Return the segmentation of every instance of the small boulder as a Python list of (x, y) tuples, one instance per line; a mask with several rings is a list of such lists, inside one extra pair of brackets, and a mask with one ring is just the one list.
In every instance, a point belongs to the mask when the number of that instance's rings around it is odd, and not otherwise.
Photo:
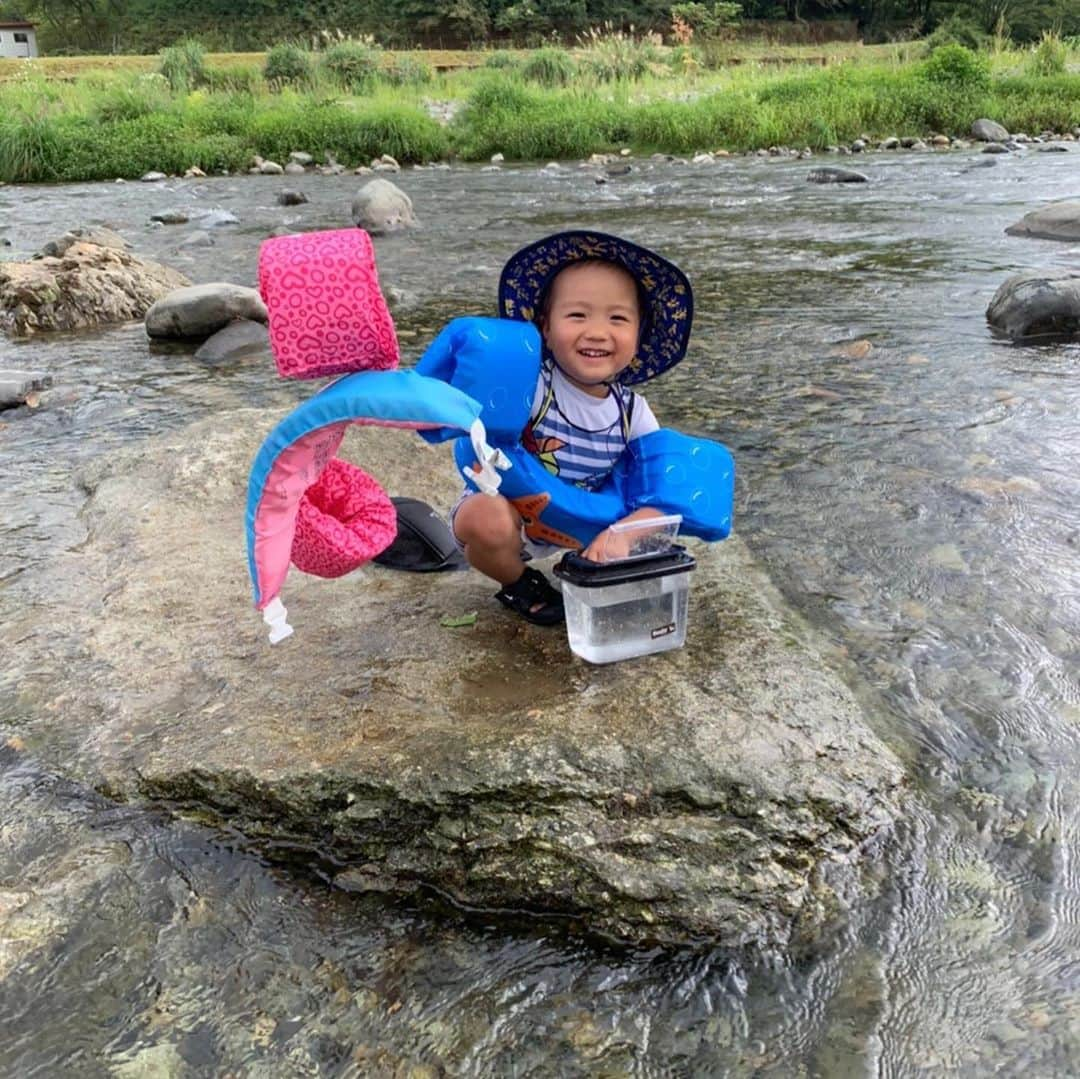
[(935, 147), (946, 147), (950, 146), (951, 142), (950, 138), (946, 135), (942, 134), (935, 134), (931, 139), (931, 144)]
[(281, 191), (277, 196), (277, 203), (283, 206), (292, 206), (304, 204), (309, 202), (309, 198), (304, 192), (290, 189)]
[(894, 150), (900, 148), (901, 142), (898, 137), (893, 136), (885, 139), (881, 142), (880, 147), (883, 150)]
[(197, 229), (188, 234), (181, 239), (177, 245), (177, 249), (184, 249), (198, 247), (205, 247), (214, 246), (214, 239), (210, 234), (203, 230)]
[(114, 230), (101, 226), (78, 226), (61, 235), (58, 239), (46, 242), (34, 258), (62, 257), (75, 244), (89, 244), (99, 247), (119, 251), (130, 250), (131, 245)]
[(0, 410), (16, 407), (26, 404), (36, 404), (36, 395), (52, 386), (52, 377), (40, 372), (0, 368)]
[(166, 180), (168, 176), (164, 173), (159, 171), (149, 171), (140, 177), (141, 181), (146, 183), (159, 182)]
[(210, 364), (217, 364), (257, 354), (269, 354), (270, 350), (268, 327), (262, 323), (248, 319), (241, 319), (229, 323), (206, 340), (195, 353), (194, 358), (198, 361)]
[(167, 211), (151, 215), (150, 221), (168, 225), (178, 225), (188, 223), (189, 219), (188, 215), (181, 211)]
[(864, 174), (851, 170), (825, 166), (813, 169), (807, 175), (807, 181), (815, 183), (823, 184), (850, 183), (868, 183), (868, 177)]
[(377, 172), (381, 171), (400, 172), (400, 165), (395, 158), (385, 153), (378, 158), (372, 160), (371, 165), (372, 170)]
[(1004, 154), (1009, 152), (1008, 148), (1000, 143), (996, 142), (988, 142), (983, 148), (981, 152), (984, 154)]
[(232, 212), (219, 208), (214, 208), (195, 215), (194, 219), (202, 229), (216, 228), (239, 223), (239, 219)]
[(1066, 201), (1048, 205), (1027, 213), (1020, 221), (1006, 228), (1005, 232), (1009, 235), (1048, 239), (1069, 242), (1080, 242), (1080, 201)]
[(301, 175), (305, 174), (306, 170), (303, 165), (293, 161), (291, 161), (284, 166), (284, 173), (287, 175)]
[(266, 160), (259, 167), (259, 173), (265, 175), (282, 175), (284, 171), (283, 166), (276, 162)]
[(268, 317), (266, 308), (257, 290), (229, 283), (215, 282), (177, 289), (154, 303), (146, 313), (145, 324), (147, 333), (151, 338), (184, 339), (208, 337), (234, 320), (245, 319), (267, 323)]
[(292, 151), (289, 156), (290, 163), (299, 164), (302, 168), (312, 164), (313, 159), (311, 154), (299, 151)]
[(351, 216), (354, 224), (374, 235), (384, 234), (417, 227), (418, 223), (413, 213), (412, 202), (408, 195), (389, 180), (378, 178), (370, 181), (361, 188), (352, 203)]
[(975, 120), (971, 129), (971, 137), (978, 141), (1003, 143), (1009, 139), (1009, 132), (1000, 123), (984, 118)]
[(1055, 271), (1031, 272), (1010, 277), (999, 287), (986, 311), (987, 321), (996, 329), (1006, 334), (1014, 340), (1045, 336), (1080, 336), (1080, 271)]
[(1064, 153), (1069, 152), (1068, 147), (1055, 143), (1056, 144), (1043, 145), (1038, 147), (1038, 152), (1043, 153)]

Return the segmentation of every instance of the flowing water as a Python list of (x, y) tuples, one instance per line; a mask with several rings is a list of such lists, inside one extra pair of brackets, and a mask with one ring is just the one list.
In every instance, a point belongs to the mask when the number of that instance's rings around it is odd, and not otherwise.
[[(452, 314), (491, 313), (500, 263), (525, 239), (585, 223), (655, 246), (686, 267), (697, 289), (693, 352), (648, 392), (662, 421), (726, 441), (738, 460), (737, 529), (763, 559), (791, 602), (816, 625), (835, 664), (859, 687), (876, 733), (908, 764), (922, 807), (906, 822), (879, 901), (858, 910), (846, 932), (810, 960), (602, 947), (547, 923), (517, 926), (426, 905), (396, 906), (332, 889), (316, 873), (269, 867), (241, 838), (109, 802), (9, 750), (0, 764), (0, 1075), (544, 1075), (745, 1076), (1077, 1075), (1080, 1062), (1080, 345), (1014, 346), (991, 337), (983, 313), (997, 285), (1016, 269), (1076, 266), (1076, 246), (1006, 237), (1002, 229), (1039, 203), (1080, 194), (1080, 153), (1008, 155), (991, 168), (975, 152), (866, 158), (871, 184), (845, 188), (807, 184), (807, 163), (748, 159), (707, 167), (651, 162), (602, 187), (581, 169), (412, 170), (395, 179), (413, 198), (423, 229), (376, 243), (382, 280), (415, 297), (397, 310), (404, 350), (413, 357)], [(0, 345), (0, 366), (47, 369), (56, 381), (42, 408), (0, 418), (0, 609), (35, 601), (19, 583), (24, 570), (83, 540), (75, 473), (87, 458), (236, 405), (292, 406), (311, 388), (276, 382), (263, 364), (200, 367), (183, 351), (148, 348), (140, 326)], [(358, 179), (303, 177), (311, 204), (286, 211), (274, 205), (281, 179), (241, 177), (142, 185), (0, 188), (0, 231), (22, 255), (73, 224), (110, 223), (145, 253), (200, 279), (253, 283), (257, 245), (274, 226), (343, 227)], [(229, 208), (241, 223), (215, 230), (212, 248), (178, 248), (184, 229), (150, 226), (153, 211)], [(0, 700), (0, 724), (18, 732), (9, 689)]]

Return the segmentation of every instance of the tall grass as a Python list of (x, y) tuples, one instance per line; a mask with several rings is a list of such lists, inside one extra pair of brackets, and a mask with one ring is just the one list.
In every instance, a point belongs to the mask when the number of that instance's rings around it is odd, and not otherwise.
[[(243, 169), (254, 154), (283, 160), (292, 150), (305, 150), (320, 158), (326, 151), (350, 166), (387, 152), (404, 162), (443, 159), (454, 153), (467, 160), (485, 160), (498, 150), (512, 160), (574, 158), (623, 146), (687, 154), (703, 149), (747, 150), (777, 144), (820, 148), (862, 136), (964, 134), (979, 115), (997, 120), (1013, 131), (1069, 130), (1080, 120), (1080, 74), (1069, 70), (1048, 74), (1032, 71), (1031, 51), (998, 54), (987, 60), (953, 44), (920, 62), (904, 62), (898, 53), (876, 62), (793, 68), (744, 65), (719, 72), (699, 72), (690, 84), (650, 70), (638, 81), (581, 79), (572, 86), (539, 86), (511, 67), (436, 78), (432, 85), (389, 85), (384, 67), (361, 94), (349, 95), (320, 68), (309, 85), (266, 84), (256, 68), (237, 68), (240, 78), (218, 84), (210, 74), (203, 89), (174, 90), (162, 74), (103, 71), (66, 82), (45, 80), (28, 67), (0, 87), (0, 181), (87, 180), (137, 176), (153, 168), (178, 173), (195, 164), (207, 171)], [(427, 97), (464, 97), (465, 107), (448, 128), (429, 118), (423, 100)], [(673, 99), (691, 85), (692, 100)]]

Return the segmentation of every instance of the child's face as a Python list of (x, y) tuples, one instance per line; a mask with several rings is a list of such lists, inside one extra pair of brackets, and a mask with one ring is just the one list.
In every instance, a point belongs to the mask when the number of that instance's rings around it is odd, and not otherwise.
[(552, 282), (547, 309), (540, 326), (545, 342), (562, 371), (573, 383), (594, 396), (603, 397), (609, 392), (605, 383), (614, 379), (633, 360), (637, 347), (640, 325), (637, 287), (631, 275), (612, 263), (586, 262), (563, 269)]

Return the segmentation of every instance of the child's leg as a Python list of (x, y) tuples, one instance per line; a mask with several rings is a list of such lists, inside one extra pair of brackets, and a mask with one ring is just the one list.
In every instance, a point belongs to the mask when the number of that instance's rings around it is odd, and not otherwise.
[(521, 518), (510, 502), (500, 495), (475, 494), (462, 501), (452, 518), (452, 527), (470, 565), (503, 585), (511, 584), (520, 578), (525, 568), (522, 558)]

